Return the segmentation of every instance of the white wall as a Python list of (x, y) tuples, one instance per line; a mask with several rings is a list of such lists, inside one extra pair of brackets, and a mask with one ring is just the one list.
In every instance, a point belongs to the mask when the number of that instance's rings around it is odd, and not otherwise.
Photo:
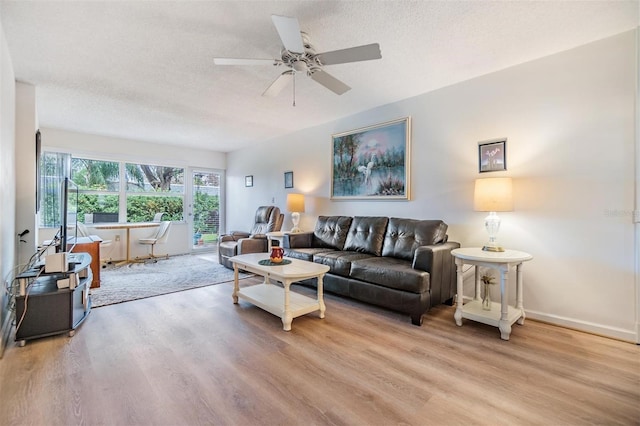
[[(16, 176), (15, 159), (15, 80), (12, 62), (3, 30), (0, 24), (0, 271), (3, 289), (7, 286), (7, 280), (11, 281), (16, 260), (15, 253), (15, 244), (16, 226), (15, 222), (16, 206), (16, 195), (15, 180)], [(4, 291), (0, 291), (0, 357), (2, 355), (10, 329), (8, 298)]]
[(16, 179), (16, 233), (29, 229), (29, 233), (20, 238), (25, 241), (18, 244), (18, 262), (22, 264), (26, 263), (35, 251), (37, 247), (37, 233), (35, 210), (36, 201), (34, 188), (36, 187), (36, 164), (35, 135), (38, 127), (37, 123), (36, 100), (36, 89), (34, 85), (16, 82), (16, 116), (15, 137), (16, 141), (15, 152), (15, 163), (20, 164), (19, 171), (19, 179)]
[(142, 141), (125, 139), (81, 133), (51, 128), (41, 128), (43, 149), (57, 148), (62, 152), (72, 152), (76, 154), (99, 155), (101, 159), (110, 159), (145, 162), (149, 164), (172, 165), (184, 167), (188, 166), (221, 169), (226, 168), (226, 154), (217, 152), (177, 146), (155, 144)]
[(635, 277), (636, 299), (636, 343), (640, 344), (640, 25), (636, 33), (636, 71), (636, 99), (635, 106), (636, 116), (635, 139), (635, 208), (634, 212), (635, 230)]
[[(87, 158), (107, 159), (118, 161), (128, 161), (188, 168), (224, 169), (226, 165), (226, 154), (217, 152), (174, 146), (156, 144), (140, 141), (122, 139), (49, 128), (41, 128), (43, 150), (54, 150), (60, 152), (70, 152), (77, 156), (86, 154)], [(155, 247), (156, 254), (181, 254), (190, 252), (192, 239), (189, 233), (189, 225), (185, 222), (174, 222), (171, 227), (167, 245)], [(115, 240), (117, 235), (120, 241), (116, 241), (100, 255), (104, 258), (121, 259), (126, 258), (126, 230), (92, 230), (103, 239)], [(149, 248), (135, 243), (136, 239), (149, 237), (153, 231), (149, 229), (131, 229), (130, 234), (131, 257), (144, 256), (148, 253)], [(52, 238), (56, 230), (40, 229), (39, 242)]]
[[(450, 239), (461, 242), (463, 246), (480, 246), (486, 241), (482, 213), (473, 211), (472, 198), (474, 179), (478, 178), (477, 141), (507, 136), (508, 171), (481, 175), (514, 177), (515, 211), (501, 214), (503, 224), (499, 238), (506, 247), (530, 252), (535, 259), (525, 265), (525, 306), (528, 317), (632, 341), (636, 341), (636, 303), (634, 275), (634, 153), (636, 61), (636, 39), (633, 31), (540, 59), (313, 128), (248, 149), (228, 154), (227, 181), (227, 229), (248, 229), (257, 206), (273, 201), (284, 210), (286, 191), (307, 193), (301, 228), (312, 231), (317, 215), (379, 215), (427, 219), (440, 218), (448, 222)], [(407, 116), (412, 116), (412, 200), (408, 202), (360, 201), (330, 201), (331, 134)], [(283, 171), (294, 170), (294, 190), (284, 190)], [(254, 187), (244, 187), (244, 175), (254, 175)], [(292, 227), (287, 213), (284, 229)]]

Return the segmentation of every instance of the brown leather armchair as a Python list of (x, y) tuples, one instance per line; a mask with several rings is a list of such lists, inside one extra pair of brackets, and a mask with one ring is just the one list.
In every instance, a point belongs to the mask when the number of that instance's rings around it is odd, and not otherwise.
[(228, 259), (234, 256), (242, 254), (267, 252), (268, 246), (266, 233), (280, 231), (283, 223), (284, 217), (279, 208), (275, 206), (260, 206), (256, 211), (254, 224), (250, 232), (238, 231), (234, 231), (220, 236), (218, 244), (218, 251), (219, 263), (232, 270), (234, 265)]

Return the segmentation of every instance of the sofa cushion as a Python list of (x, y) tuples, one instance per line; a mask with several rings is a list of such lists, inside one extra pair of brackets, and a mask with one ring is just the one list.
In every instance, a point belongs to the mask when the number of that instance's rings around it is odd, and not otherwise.
[(349, 277), (351, 266), (351, 261), (373, 257), (371, 254), (349, 251), (328, 251), (314, 254), (313, 259), (314, 262), (330, 266), (329, 273), (346, 277)]
[(382, 247), (384, 240), (384, 236), (388, 221), (388, 217), (354, 217), (348, 232), (344, 250), (348, 250), (371, 254), (377, 256), (382, 256)]
[(333, 249), (327, 248), (302, 248), (290, 249), (284, 248), (284, 255), (287, 257), (313, 262), (314, 256), (319, 253), (335, 251)]
[(391, 257), (373, 257), (371, 258), (352, 260), (350, 277), (357, 279), (380, 285), (389, 288), (415, 293), (421, 293), (429, 291), (430, 285), (430, 276), (428, 272), (412, 268), (409, 261)]
[(412, 260), (416, 249), (419, 246), (437, 244), (445, 241), (448, 225), (440, 220), (420, 220), (397, 218), (390, 218), (385, 235), (382, 256), (394, 257), (407, 260)]
[(352, 222), (352, 217), (340, 216), (319, 216), (314, 231), (314, 236), (313, 247), (324, 247), (342, 250), (344, 246), (348, 231)]

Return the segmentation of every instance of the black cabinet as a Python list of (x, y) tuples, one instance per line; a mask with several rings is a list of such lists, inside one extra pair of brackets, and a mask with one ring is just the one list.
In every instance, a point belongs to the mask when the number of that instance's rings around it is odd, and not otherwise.
[[(67, 332), (72, 337), (75, 330), (86, 318), (90, 312), (91, 306), (89, 291), (92, 279), (92, 273), (90, 268), (91, 256), (87, 254), (78, 254), (80, 263), (74, 264), (69, 272), (61, 273), (39, 273), (39, 268), (27, 271), (18, 276), (20, 284), (20, 294), (16, 296), (16, 339), (22, 347), (28, 340)], [(70, 279), (70, 285), (66, 288), (58, 288), (58, 280)]]

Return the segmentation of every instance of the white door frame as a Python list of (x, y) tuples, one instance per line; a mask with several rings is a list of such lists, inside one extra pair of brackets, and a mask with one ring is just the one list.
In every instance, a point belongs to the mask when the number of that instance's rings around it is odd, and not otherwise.
[(187, 167), (188, 180), (185, 176), (185, 200), (184, 213), (185, 221), (188, 225), (187, 238), (189, 239), (188, 243), (191, 253), (203, 251), (194, 249), (193, 240), (194, 231), (193, 210), (194, 195), (193, 184), (193, 176), (195, 173), (218, 174), (220, 175), (220, 195), (219, 218), (219, 233), (225, 227), (225, 210), (224, 206), (225, 198), (225, 171), (221, 169), (217, 169), (200, 167)]

